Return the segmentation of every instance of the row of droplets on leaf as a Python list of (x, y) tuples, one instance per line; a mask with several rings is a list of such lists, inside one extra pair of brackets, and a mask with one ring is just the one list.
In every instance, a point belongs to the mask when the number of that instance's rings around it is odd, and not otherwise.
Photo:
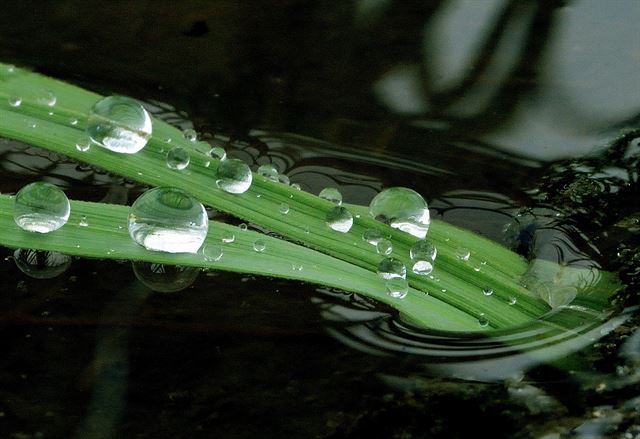
[[(149, 250), (173, 253), (196, 253), (202, 249), (203, 256), (210, 261), (219, 261), (223, 254), (222, 245), (203, 245), (208, 232), (209, 222), (204, 205), (182, 190), (170, 187), (156, 187), (145, 192), (131, 206), (128, 221), (129, 234), (135, 242)], [(91, 108), (86, 125), (86, 137), (77, 142), (76, 147), (80, 152), (88, 152), (93, 144), (120, 154), (136, 154), (145, 147), (152, 134), (151, 116), (138, 101), (122, 96), (110, 96), (100, 100)], [(419, 275), (431, 274), (437, 252), (435, 247), (425, 239), (430, 223), (430, 216), (427, 204), (421, 195), (408, 188), (394, 187), (383, 190), (370, 202), (369, 213), (373, 218), (420, 239), (411, 249), (412, 271)], [(22, 188), (15, 197), (14, 218), (19, 227), (29, 232), (48, 233), (57, 230), (66, 223), (70, 215), (70, 204), (64, 192), (56, 186), (43, 182), (35, 182)], [(404, 298), (409, 290), (404, 262), (390, 256), (393, 250), (392, 242), (377, 229), (367, 229), (361, 238), (376, 247), (376, 251), (383, 257), (378, 266), (378, 273), (385, 282), (387, 292), (394, 298)], [(211, 157), (219, 160), (215, 180), (218, 188), (230, 194), (242, 194), (251, 187), (253, 173), (243, 160), (228, 158), (223, 148), (214, 145), (208, 152)], [(326, 213), (326, 225), (336, 232), (349, 233), (353, 224), (353, 215), (342, 204), (342, 194), (335, 188), (325, 188), (318, 196), (335, 205)], [(171, 170), (180, 171), (186, 169), (190, 162), (189, 150), (176, 145), (166, 153), (166, 163)], [(268, 164), (259, 167), (256, 173), (271, 181), (289, 185), (289, 178), (279, 173), (275, 166)], [(259, 253), (266, 250), (265, 240), (257, 239), (252, 248)], [(196, 143), (197, 133), (190, 129), (184, 132), (185, 139)], [(281, 214), (289, 214), (289, 205), (283, 204), (278, 208)], [(20, 107), (21, 98), (11, 98), (10, 106)], [(56, 101), (54, 96), (47, 101), (48, 106), (55, 106)], [(88, 221), (83, 217), (78, 225), (87, 227)], [(226, 243), (232, 242), (234, 238), (229, 238)]]

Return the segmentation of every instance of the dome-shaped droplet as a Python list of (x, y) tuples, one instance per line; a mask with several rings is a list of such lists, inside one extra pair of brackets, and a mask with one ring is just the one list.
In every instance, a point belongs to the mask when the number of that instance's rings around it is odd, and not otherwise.
[(276, 182), (278, 181), (279, 174), (277, 168), (272, 164), (265, 164), (260, 166), (257, 170), (257, 173), (262, 176), (268, 179), (269, 180)]
[(293, 183), (292, 185), (291, 183), (291, 188), (295, 189), (296, 190), (300, 191), (302, 190), (301, 185), (297, 183)]
[(252, 174), (248, 165), (240, 159), (226, 159), (219, 163), (216, 175), (216, 183), (219, 188), (228, 193), (239, 194), (246, 192), (250, 188), (252, 180)]
[(87, 136), (83, 136), (77, 140), (76, 145), (75, 145), (77, 150), (81, 152), (86, 152), (90, 150), (91, 143), (91, 139)]
[(281, 214), (285, 214), (285, 215), (289, 213), (290, 209), (289, 205), (286, 203), (281, 203), (279, 207), (279, 211)]
[(395, 278), (387, 279), (385, 282), (385, 288), (388, 295), (392, 297), (397, 299), (401, 299), (405, 298), (409, 290), (409, 286), (407, 280), (403, 278), (397, 277)]
[(430, 261), (424, 260), (417, 260), (413, 265), (412, 270), (414, 274), (425, 276), (431, 274), (433, 270), (433, 265)]
[(514, 296), (510, 296), (508, 300), (508, 304), (511, 305), (515, 305), (517, 302), (517, 298)]
[(132, 154), (138, 152), (147, 144), (152, 132), (152, 125), (150, 116), (141, 104), (131, 98), (120, 96), (111, 96), (100, 100), (93, 106), (88, 117), (86, 130), (91, 139), (99, 145), (114, 152)]
[(406, 279), (406, 267), (403, 262), (398, 259), (390, 257), (386, 257), (379, 264), (377, 269), (378, 275), (384, 279), (388, 279), (399, 278)]
[(183, 135), (185, 139), (191, 142), (193, 142), (197, 141), (197, 132), (193, 129), (188, 128), (190, 129), (186, 129), (183, 131)]
[(82, 215), (78, 223), (79, 226), (82, 227), (88, 227), (89, 225), (89, 223), (86, 215)]
[(17, 267), (25, 274), (33, 278), (40, 279), (50, 279), (58, 276), (67, 270), (70, 265), (72, 260), (70, 256), (56, 252), (50, 251), (44, 251), (28, 249), (19, 249), (14, 252), (14, 259)]
[(363, 231), (362, 239), (372, 245), (377, 245), (379, 241), (386, 237), (379, 230), (371, 228), (368, 228), (370, 229), (366, 229), (364, 233)]
[(489, 323), (489, 321), (484, 314), (485, 313), (481, 313), (478, 318), (478, 323), (480, 327), (487, 327)]
[(424, 260), (433, 262), (436, 258), (437, 254), (437, 250), (435, 246), (430, 242), (426, 240), (420, 240), (413, 245), (410, 250), (410, 256), (412, 260)]
[(166, 159), (166, 163), (169, 168), (175, 170), (183, 170), (189, 165), (190, 161), (190, 155), (188, 151), (182, 147), (176, 146), (171, 149), (167, 154)]
[(222, 258), (223, 254), (223, 249), (222, 245), (218, 244), (209, 243), (204, 245), (202, 251), (204, 258), (208, 261), (214, 261), (212, 262), (218, 261)]
[(23, 187), (16, 195), (14, 201), (14, 219), (17, 225), (24, 230), (32, 232), (44, 233), (48, 233), (58, 229), (66, 223), (70, 214), (70, 203), (64, 192), (56, 186), (45, 182), (36, 182)]
[(461, 260), (464, 261), (468, 261), (471, 255), (470, 251), (468, 249), (464, 248), (460, 248), (456, 250), (456, 257)]
[(492, 288), (488, 287), (487, 287), (483, 289), (483, 294), (486, 296), (491, 296), (493, 293), (494, 292)]
[(259, 238), (254, 241), (253, 246), (254, 251), (258, 252), (259, 253), (263, 252), (266, 248), (266, 243), (263, 239)]
[(221, 160), (225, 160), (227, 156), (225, 151), (224, 148), (217, 146), (213, 146), (209, 151), (209, 156), (216, 159)]
[(8, 102), (11, 107), (19, 107), (22, 103), (22, 98), (18, 96), (11, 96), (8, 98)]
[(369, 208), (369, 212), (372, 217), (392, 227), (400, 230), (422, 239), (426, 236), (430, 222), (430, 216), (427, 204), (421, 195), (411, 189), (400, 187), (395, 187), (382, 190), (371, 202)]
[(141, 261), (134, 261), (132, 265), (135, 276), (139, 280), (152, 291), (166, 293), (174, 293), (185, 289), (192, 285), (200, 273), (201, 269), (194, 267), (188, 267), (168, 265)]
[(347, 233), (351, 228), (353, 224), (353, 217), (351, 213), (344, 207), (340, 206), (336, 206), (327, 212), (326, 219), (326, 224), (332, 229), (339, 232), (343, 233)]
[(235, 241), (235, 234), (231, 232), (224, 232), (221, 238), (221, 241), (224, 243), (231, 243)]
[(319, 197), (325, 200), (333, 203), (339, 206), (342, 204), (342, 195), (338, 189), (331, 187), (326, 187), (319, 193)]
[(288, 185), (290, 184), (290, 180), (288, 176), (284, 174), (279, 174), (278, 177), (278, 181), (283, 184)]
[(50, 107), (54, 107), (55, 106), (57, 102), (57, 98), (55, 94), (50, 90), (41, 90), (37, 95), (36, 100), (38, 104), (45, 105)]
[(194, 198), (180, 189), (162, 187), (149, 190), (139, 197), (130, 208), (128, 226), (130, 235), (136, 242), (149, 250), (160, 251), (172, 253), (196, 253), (206, 238), (208, 227), (208, 218), (204, 206)]
[(386, 238), (381, 238), (376, 244), (376, 252), (380, 255), (387, 256), (393, 253), (393, 244)]

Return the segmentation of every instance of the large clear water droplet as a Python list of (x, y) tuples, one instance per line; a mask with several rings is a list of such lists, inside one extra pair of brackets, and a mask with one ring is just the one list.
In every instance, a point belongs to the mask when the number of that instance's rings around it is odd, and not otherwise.
[(183, 170), (189, 165), (190, 161), (190, 156), (189, 152), (185, 149), (178, 146), (173, 148), (167, 153), (166, 160), (167, 165), (170, 169), (177, 170)]
[(139, 280), (152, 291), (166, 293), (174, 293), (185, 289), (192, 285), (200, 273), (201, 269), (194, 267), (190, 267), (176, 266), (138, 261), (134, 261), (132, 265), (135, 276)]
[(139, 244), (149, 250), (160, 251), (172, 253), (196, 253), (206, 238), (208, 227), (208, 218), (204, 206), (184, 191), (174, 188), (159, 187), (149, 190), (139, 197), (130, 208), (128, 225), (130, 236)]
[(257, 170), (257, 173), (262, 176), (274, 182), (278, 182), (278, 180), (279, 174), (277, 168), (272, 164), (265, 164), (260, 166)]
[(427, 233), (430, 222), (430, 216), (427, 204), (421, 195), (411, 189), (400, 187), (395, 187), (382, 190), (371, 202), (369, 208), (370, 215), (375, 219), (395, 228), (419, 238), (424, 239)]
[(56, 186), (45, 182), (36, 182), (25, 186), (17, 193), (14, 199), (14, 219), (17, 225), (24, 230), (32, 232), (44, 233), (48, 233), (58, 229), (66, 223), (70, 214), (70, 203), (64, 192)]
[(330, 187), (326, 187), (319, 193), (319, 197), (325, 200), (333, 203), (339, 206), (342, 204), (342, 195), (338, 189)]
[(413, 273), (417, 274), (418, 275), (425, 276), (431, 274), (433, 270), (433, 265), (430, 261), (424, 260), (417, 260), (413, 265), (412, 269)]
[(86, 130), (91, 139), (99, 145), (114, 152), (132, 154), (138, 152), (147, 144), (152, 132), (152, 124), (150, 116), (141, 104), (131, 98), (120, 96), (111, 96), (98, 101), (92, 108), (88, 117)]
[(40, 279), (50, 279), (58, 276), (66, 271), (70, 265), (72, 260), (70, 256), (56, 252), (50, 251), (44, 251), (28, 249), (19, 249), (14, 252), (14, 259), (17, 267), (25, 274), (33, 278)]
[(377, 271), (379, 276), (386, 280), (395, 278), (399, 278), (406, 279), (406, 267), (403, 262), (398, 259), (390, 257), (388, 257), (379, 262)]
[(385, 288), (388, 295), (392, 297), (397, 299), (401, 299), (405, 298), (409, 290), (409, 286), (407, 280), (402, 278), (393, 278), (385, 280)]
[(385, 238), (381, 238), (376, 244), (376, 252), (381, 255), (390, 255), (393, 251), (393, 245), (391, 241)]
[(239, 194), (246, 192), (250, 188), (252, 180), (252, 174), (248, 165), (240, 159), (227, 159), (220, 162), (217, 170), (216, 179), (216, 183), (219, 188), (228, 193)]
[(343, 233), (347, 233), (351, 228), (353, 224), (353, 217), (351, 213), (344, 207), (340, 206), (336, 206), (329, 211), (326, 216), (326, 224), (332, 229), (339, 232)]

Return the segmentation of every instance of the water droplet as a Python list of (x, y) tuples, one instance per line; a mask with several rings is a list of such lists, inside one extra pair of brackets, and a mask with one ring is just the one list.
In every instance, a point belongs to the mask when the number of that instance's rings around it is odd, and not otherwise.
[(301, 263), (295, 262), (293, 263), (292, 264), (292, 269), (295, 271), (302, 271), (303, 269), (303, 265)]
[(49, 90), (42, 90), (38, 95), (36, 99), (37, 103), (51, 107), (55, 106), (57, 102), (57, 98), (53, 92)]
[(395, 228), (419, 238), (424, 239), (427, 233), (430, 222), (430, 216), (427, 204), (421, 195), (411, 189), (400, 187), (392, 187), (384, 190), (374, 197), (369, 206), (369, 213), (375, 219)]
[(550, 287), (547, 285), (538, 285), (533, 291), (538, 294), (540, 298), (546, 302), (553, 308), (557, 308), (569, 305), (577, 296), (577, 288), (569, 285), (565, 286), (554, 286)]
[(86, 130), (91, 139), (100, 146), (115, 152), (131, 154), (138, 152), (147, 144), (152, 132), (151, 118), (142, 105), (133, 99), (121, 96), (111, 96), (100, 100), (93, 106), (88, 117)]
[(231, 232), (224, 232), (224, 233), (221, 238), (221, 241), (224, 243), (233, 243), (235, 240), (235, 235)]
[(221, 161), (226, 159), (227, 155), (225, 150), (221, 147), (217, 146), (215, 146), (210, 149), (209, 154), (211, 157), (217, 159)]
[(78, 123), (78, 119), (76, 118), (73, 118), (69, 119), (69, 124), (72, 126), (76, 126)]
[(382, 238), (377, 242), (376, 247), (376, 252), (381, 255), (390, 255), (393, 251), (393, 246), (391, 241), (385, 238)]
[(200, 273), (201, 269), (194, 267), (190, 267), (176, 266), (138, 261), (134, 261), (132, 265), (135, 276), (139, 280), (152, 291), (164, 293), (174, 293), (185, 289), (192, 285)]
[(240, 225), (238, 226), (241, 231), (247, 231), (248, 228), (247, 224), (244, 223), (240, 223), (242, 224), (238, 224)]
[(402, 278), (392, 278), (385, 281), (385, 288), (388, 295), (392, 297), (397, 299), (401, 299), (405, 298), (408, 292), (409, 288), (407, 280)]
[(456, 257), (459, 259), (463, 261), (468, 261), (470, 257), (470, 252), (468, 249), (464, 248), (458, 248), (460, 249), (456, 250)]
[(166, 162), (167, 166), (171, 169), (179, 171), (185, 169), (189, 165), (190, 161), (190, 155), (188, 151), (182, 147), (176, 146), (169, 151), (166, 156)]
[(130, 208), (128, 224), (129, 233), (133, 240), (147, 249), (172, 253), (196, 253), (206, 238), (208, 227), (208, 218), (204, 206), (184, 191), (174, 188), (159, 187), (148, 190), (137, 199)]
[(419, 260), (413, 264), (412, 270), (415, 274), (422, 275), (428, 275), (432, 273), (433, 269), (433, 265), (431, 262), (424, 260)]
[(90, 150), (91, 143), (91, 139), (89, 137), (83, 136), (76, 142), (76, 149), (81, 152), (86, 152)]
[(410, 256), (412, 260), (435, 261), (437, 254), (437, 248), (430, 242), (426, 240), (420, 240), (413, 245), (410, 250)]
[(15, 107), (19, 107), (22, 103), (22, 98), (18, 96), (11, 96), (8, 98), (8, 102), (10, 106)]
[(492, 288), (488, 287), (483, 289), (483, 294), (486, 296), (491, 296), (493, 293), (494, 292)]
[(480, 327), (487, 327), (489, 323), (489, 322), (484, 313), (481, 313), (478, 318), (478, 323)]
[(292, 183), (294, 184), (291, 184), (291, 188), (295, 189), (296, 190), (301, 191), (301, 187), (300, 184), (296, 183)]
[(259, 238), (254, 241), (253, 246), (254, 251), (261, 253), (262, 252), (266, 249), (266, 244), (264, 240), (260, 238)]
[(278, 181), (283, 184), (288, 185), (290, 184), (290, 180), (288, 176), (284, 174), (280, 174), (278, 177)]
[(28, 249), (17, 249), (14, 253), (14, 259), (17, 267), (25, 274), (36, 279), (50, 279), (58, 276), (66, 271), (70, 265), (72, 260), (70, 256), (51, 251), (44, 251)]
[(278, 182), (279, 173), (278, 172), (277, 168), (272, 164), (265, 164), (258, 167), (257, 173), (262, 176), (274, 182)]
[(509, 305), (515, 305), (517, 302), (517, 298), (514, 296), (510, 296), (508, 302)]
[(326, 224), (332, 229), (339, 232), (343, 233), (347, 233), (351, 228), (353, 224), (353, 217), (351, 213), (344, 207), (340, 206), (336, 206), (327, 212), (326, 219)]
[(214, 244), (204, 244), (202, 251), (204, 258), (208, 261), (218, 261), (222, 258), (223, 254), (223, 249), (222, 245)]
[(376, 245), (380, 240), (384, 238), (384, 236), (379, 230), (371, 228), (369, 228), (363, 232), (362, 239), (372, 245)]
[(193, 142), (197, 141), (197, 132), (193, 129), (186, 129), (183, 131), (183, 135), (185, 139), (191, 142)]
[(288, 204), (284, 203), (281, 203), (279, 207), (279, 212), (282, 214), (288, 214), (290, 209)]
[(224, 191), (229, 193), (238, 194), (244, 193), (250, 188), (252, 180), (252, 174), (248, 165), (240, 159), (227, 159), (220, 162), (217, 170), (216, 181), (217, 186)]
[(406, 268), (403, 262), (398, 259), (390, 257), (386, 257), (379, 264), (377, 269), (378, 275), (384, 279), (388, 279), (399, 278), (406, 279)]
[(56, 186), (45, 182), (36, 182), (25, 186), (17, 193), (14, 199), (14, 219), (17, 225), (24, 230), (32, 232), (47, 233), (57, 230), (67, 222), (70, 214), (70, 203), (64, 192)]
[(78, 224), (81, 227), (88, 227), (89, 225), (86, 215), (82, 215)]
[(338, 189), (330, 187), (326, 187), (319, 193), (319, 197), (325, 200), (333, 203), (339, 206), (342, 204), (342, 195)]

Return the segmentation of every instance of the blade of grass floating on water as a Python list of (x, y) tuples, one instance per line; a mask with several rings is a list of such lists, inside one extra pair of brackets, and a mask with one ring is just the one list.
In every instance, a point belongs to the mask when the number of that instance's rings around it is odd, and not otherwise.
[[(360, 236), (368, 228), (375, 227), (390, 235), (394, 244), (393, 256), (402, 260), (408, 267), (408, 278), (412, 287), (427, 292), (432, 296), (476, 318), (484, 316), (493, 328), (503, 328), (522, 323), (545, 313), (549, 308), (518, 283), (528, 264), (521, 257), (495, 243), (471, 233), (434, 221), (429, 236), (438, 245), (439, 255), (432, 277), (412, 274), (408, 251), (415, 238), (368, 218), (365, 208), (350, 206), (355, 216), (352, 230), (346, 234), (337, 233), (325, 225), (325, 215), (334, 205), (314, 196), (255, 175), (251, 189), (243, 195), (228, 194), (215, 187), (215, 170), (219, 162), (197, 151), (192, 142), (185, 140), (179, 130), (155, 119), (153, 123), (153, 136), (143, 151), (133, 155), (119, 155), (95, 146), (88, 152), (80, 152), (74, 147), (77, 140), (84, 135), (86, 117), (90, 108), (101, 96), (64, 83), (18, 69), (12, 73), (6, 73), (6, 65), (0, 65), (0, 135), (43, 147), (150, 185), (175, 186), (187, 191), (204, 203), (277, 232), (282, 235), (367, 270), (374, 271), (381, 258)], [(187, 169), (179, 172), (168, 169), (165, 164), (165, 152), (176, 144), (191, 151), (191, 163)], [(49, 90), (58, 97), (54, 108), (38, 103), (37, 98), (31, 98), (39, 90)], [(467, 247), (472, 255), (470, 261), (463, 261), (456, 257), (457, 249)], [(21, 105), (13, 109), (7, 102), (11, 95), (25, 95)], [(279, 214), (279, 206), (284, 203), (289, 204), (289, 214)], [(486, 298), (481, 291), (489, 286), (495, 293)], [(68, 123), (72, 118), (79, 120), (75, 126)], [(516, 297), (516, 305), (510, 305), (510, 297)]]
[[(202, 251), (196, 254), (173, 254), (149, 251), (134, 242), (129, 235), (127, 225), (128, 207), (109, 204), (72, 201), (72, 213), (67, 223), (59, 230), (45, 235), (23, 231), (15, 224), (12, 213), (13, 197), (0, 194), (0, 244), (12, 248), (28, 248), (60, 252), (68, 255), (107, 259), (128, 259), (158, 263), (189, 266), (299, 280), (359, 293), (391, 306), (412, 320), (426, 326), (442, 329), (466, 331), (478, 329), (478, 323), (473, 317), (421, 292), (414, 290), (402, 301), (395, 300), (386, 294), (380, 280), (376, 274), (332, 257), (298, 245), (249, 230), (242, 230), (235, 226), (212, 222), (203, 249), (208, 245), (221, 245), (222, 237), (234, 234), (234, 242), (223, 244), (223, 256), (217, 261), (208, 260)], [(260, 254), (252, 248), (256, 239), (262, 239), (267, 247)], [(82, 217), (86, 217), (87, 227), (79, 224)]]

